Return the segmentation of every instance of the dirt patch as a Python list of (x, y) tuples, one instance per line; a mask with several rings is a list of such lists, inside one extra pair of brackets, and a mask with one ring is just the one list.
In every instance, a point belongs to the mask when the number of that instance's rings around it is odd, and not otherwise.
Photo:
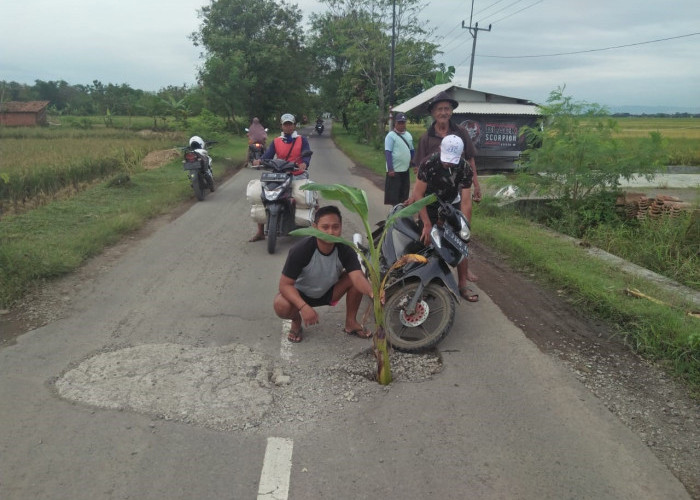
[(158, 168), (173, 161), (174, 160), (180, 157), (181, 152), (179, 150), (171, 149), (163, 150), (152, 151), (146, 155), (146, 156), (142, 161), (142, 166), (147, 170)]

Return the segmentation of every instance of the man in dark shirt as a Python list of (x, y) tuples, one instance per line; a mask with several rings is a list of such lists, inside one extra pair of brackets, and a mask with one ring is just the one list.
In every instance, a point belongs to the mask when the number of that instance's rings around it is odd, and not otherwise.
[[(418, 169), (417, 177), (412, 195), (404, 204), (409, 204), (419, 200), (433, 193), (444, 202), (452, 204), (466, 216), (467, 220), (471, 222), (472, 203), (471, 192), (473, 173), (463, 156), (464, 143), (458, 135), (448, 135), (441, 140), (439, 152), (432, 155), (425, 159)], [(419, 216), (422, 224), (421, 241), (426, 245), (430, 244), (430, 234), (433, 225), (437, 222), (439, 204), (436, 202), (420, 209)], [(478, 302), (478, 295), (467, 287), (468, 275), (468, 262), (465, 257), (457, 266), (459, 290), (461, 296), (471, 302)]]
[[(302, 321), (307, 326), (319, 323), (319, 317), (314, 307), (326, 305), (335, 305), (346, 294), (346, 306), (345, 333), (368, 339), (372, 334), (357, 321), (357, 315), (363, 294), (372, 297), (372, 288), (362, 271), (357, 254), (349, 246), (324, 241), (315, 237), (309, 236), (296, 243), (290, 250), (282, 272), (279, 284), (279, 291), (274, 300), (274, 310), (279, 317), (292, 320), (288, 338), (289, 342), (300, 342), (302, 338)], [(330, 205), (319, 208), (315, 215), (314, 227), (323, 232), (335, 236), (342, 236), (342, 215), (337, 207)]]

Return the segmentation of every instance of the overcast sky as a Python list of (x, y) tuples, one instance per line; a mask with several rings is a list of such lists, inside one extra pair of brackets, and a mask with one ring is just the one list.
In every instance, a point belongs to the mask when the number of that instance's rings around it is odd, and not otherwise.
[[(542, 102), (556, 86), (566, 84), (567, 92), (575, 98), (612, 107), (631, 105), (658, 106), (700, 110), (700, 0), (639, 1), (634, 0), (475, 0), (473, 22), (490, 31), (478, 31), (472, 88)], [(197, 13), (206, 0), (79, 0), (26, 0), (4, 3), (2, 12), (5, 28), (0, 31), (0, 80), (32, 84), (37, 80), (64, 80), (70, 84), (125, 83), (137, 89), (156, 90), (169, 85), (195, 84), (200, 51), (192, 45), (189, 35), (201, 25)], [(467, 0), (431, 0), (422, 13), (427, 25), (435, 29), (434, 40), (444, 52), (437, 61), (457, 67), (455, 82), (467, 86), (472, 40), (470, 32), (461, 25), (469, 25), (471, 2)], [(306, 16), (325, 10), (321, 1), (300, 0), (295, 2)]]

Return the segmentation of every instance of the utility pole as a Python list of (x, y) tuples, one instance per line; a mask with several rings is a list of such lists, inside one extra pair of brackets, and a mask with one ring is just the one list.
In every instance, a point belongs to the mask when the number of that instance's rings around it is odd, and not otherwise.
[(468, 29), (473, 39), (469, 76), (468, 84), (468, 88), (471, 88), (472, 82), (472, 78), (475, 55), (475, 51), (478, 31), (491, 31), (491, 25), (490, 23), (488, 29), (480, 28), (478, 26), (478, 22), (473, 26), (471, 25), (472, 21), (474, 0), (472, 2), (470, 17), (469, 26), (465, 26), (465, 22), (462, 21), (462, 29)]
[(396, 17), (396, 0), (392, 0), (392, 33), (391, 48), (390, 71), (389, 96), (389, 126), (390, 130), (393, 129), (393, 116), (394, 94), (394, 77), (395, 55), (395, 39)]

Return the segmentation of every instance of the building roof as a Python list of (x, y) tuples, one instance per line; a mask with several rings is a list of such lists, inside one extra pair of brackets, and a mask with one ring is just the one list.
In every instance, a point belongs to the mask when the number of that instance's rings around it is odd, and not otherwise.
[(26, 102), (8, 101), (0, 104), (0, 112), (11, 113), (34, 113), (42, 111), (43, 109), (47, 107), (50, 101), (30, 101)]
[(436, 85), (408, 100), (394, 107), (393, 112), (411, 112), (419, 114), (428, 114), (427, 106), (431, 99), (441, 92), (445, 91), (458, 102), (458, 106), (453, 113), (524, 115), (541, 115), (537, 105), (529, 100), (495, 94), (459, 86), (449, 81), (449, 83)]

